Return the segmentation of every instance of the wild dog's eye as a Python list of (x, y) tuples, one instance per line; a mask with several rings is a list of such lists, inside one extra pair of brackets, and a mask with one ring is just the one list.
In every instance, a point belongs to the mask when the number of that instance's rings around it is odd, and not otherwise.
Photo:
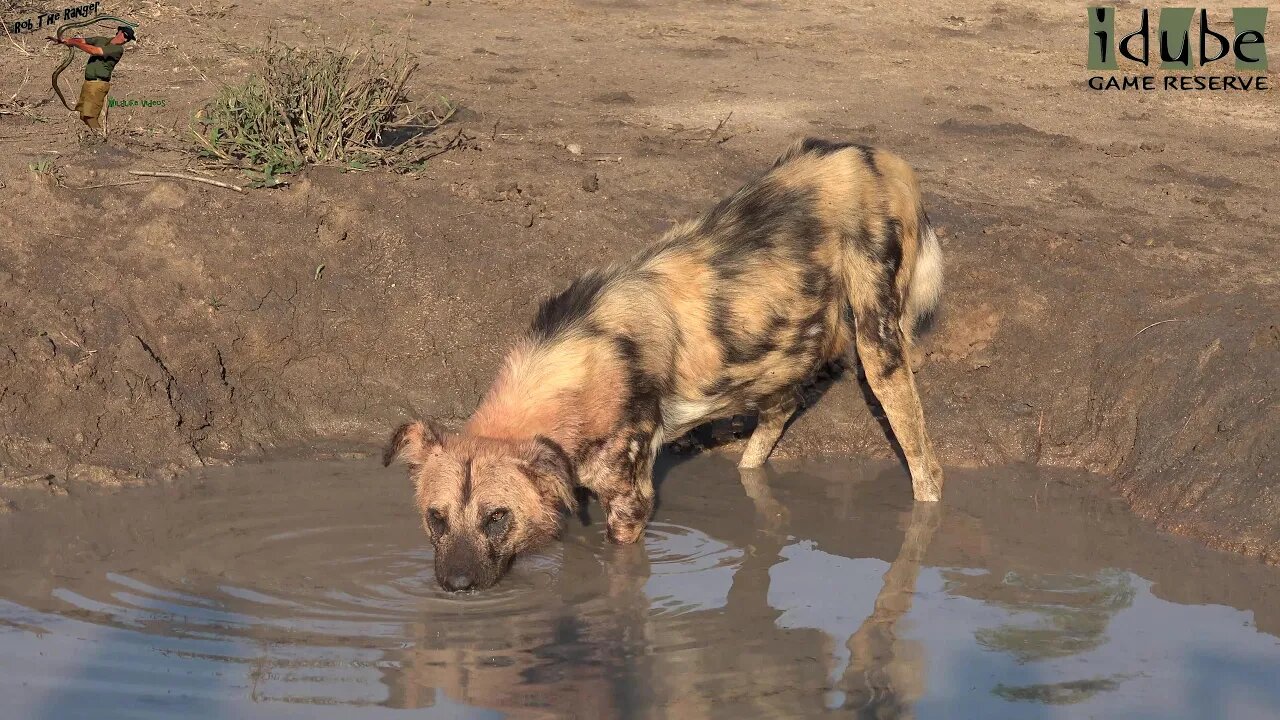
[(489, 513), (484, 522), (484, 529), (486, 533), (492, 537), (497, 537), (503, 535), (506, 531), (510, 522), (510, 511), (504, 508), (500, 508)]
[(426, 519), (431, 531), (434, 536), (439, 537), (445, 535), (448, 530), (448, 524), (445, 517), (439, 510), (433, 508), (428, 510)]

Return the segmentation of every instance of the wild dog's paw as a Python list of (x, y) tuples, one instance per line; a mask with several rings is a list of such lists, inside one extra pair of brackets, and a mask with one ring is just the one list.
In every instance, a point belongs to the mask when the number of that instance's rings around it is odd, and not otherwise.
[(607, 537), (610, 542), (621, 545), (632, 544), (638, 541), (643, 535), (647, 524), (630, 521), (616, 523), (608, 522)]
[(610, 541), (619, 544), (630, 544), (636, 542), (643, 534), (653, 510), (653, 498), (645, 498), (637, 493), (625, 493), (602, 499), (606, 514), (607, 536)]

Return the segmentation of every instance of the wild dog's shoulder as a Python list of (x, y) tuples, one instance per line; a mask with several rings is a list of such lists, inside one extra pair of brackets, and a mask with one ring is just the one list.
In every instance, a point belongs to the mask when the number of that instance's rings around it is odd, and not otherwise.
[(531, 337), (536, 341), (548, 340), (574, 327), (590, 332), (599, 328), (588, 327), (594, 314), (619, 300), (645, 294), (657, 277), (691, 262), (701, 240), (699, 220), (690, 220), (674, 225), (657, 241), (643, 247), (629, 257), (606, 266), (587, 270), (571, 282), (567, 288), (542, 300), (532, 322)]
[(872, 158), (878, 152), (875, 148), (860, 143), (832, 141), (820, 138), (806, 137), (795, 141), (776, 159), (772, 167), (775, 169), (801, 158), (824, 158), (845, 151), (851, 151), (868, 158)]
[(532, 322), (531, 333), (534, 340), (546, 340), (558, 335), (576, 323), (590, 316), (602, 296), (618, 274), (615, 267), (590, 269), (572, 281), (567, 288), (542, 300)]
[(820, 138), (807, 137), (797, 140), (780, 155), (772, 166), (771, 172), (793, 163), (806, 161), (817, 163), (846, 160), (853, 160), (860, 164), (867, 174), (877, 179), (900, 180), (912, 185), (916, 183), (914, 172), (909, 163), (893, 152), (861, 143), (833, 141)]

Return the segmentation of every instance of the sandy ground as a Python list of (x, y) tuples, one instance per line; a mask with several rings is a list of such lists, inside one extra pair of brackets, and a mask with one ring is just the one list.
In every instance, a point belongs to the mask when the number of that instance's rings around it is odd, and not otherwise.
[[(0, 55), (0, 97), (34, 107), (0, 117), (0, 473), (6, 486), (126, 483), (259, 454), (369, 451), (406, 416), (428, 413), (454, 424), (467, 415), (539, 299), (587, 266), (625, 256), (760, 171), (792, 138), (808, 134), (883, 145), (918, 167), (949, 263), (945, 309), (917, 378), (943, 463), (977, 467), (1029, 463), (1087, 468), (1107, 475), (1140, 516), (1221, 547), (1280, 562), (1278, 255), (1275, 93), (1096, 93), (1085, 88), (1083, 8), (1051, 2), (836, 3), (789, 0), (738, 3), (386, 1), (373, 6), (333, 3), (123, 2), (105, 9), (137, 20), (141, 42), (116, 69), (113, 96), (165, 103), (114, 109), (106, 146), (81, 147), (76, 123), (51, 96), (46, 77), (60, 56), (31, 34), (6, 42)], [(270, 31), (289, 43), (339, 45), (346, 38), (410, 47), (423, 62), (411, 85), (416, 98), (443, 94), (463, 107), (454, 125), (470, 137), (468, 148), (437, 157), (418, 178), (316, 167), (292, 178), (289, 187), (243, 194), (169, 180), (120, 186), (128, 169), (181, 170), (194, 163), (186, 138), (187, 119), (224, 83), (244, 77)], [(793, 424), (778, 451), (784, 457), (892, 454), (850, 372)], [(56, 178), (28, 170), (53, 158)]]

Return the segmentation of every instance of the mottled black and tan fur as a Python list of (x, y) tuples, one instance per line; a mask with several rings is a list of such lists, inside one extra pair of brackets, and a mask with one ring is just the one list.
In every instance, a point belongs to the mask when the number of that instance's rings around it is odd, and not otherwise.
[(760, 419), (739, 464), (752, 468), (764, 463), (797, 406), (797, 387), (819, 367), (855, 348), (868, 382), (883, 407), (907, 459), (916, 501), (938, 501), (944, 479), (928, 439), (908, 357), (914, 327), (934, 310), (941, 290), (941, 250), (926, 217), (915, 175), (904, 161), (888, 152), (809, 138), (795, 144), (765, 173), (694, 221), (675, 228), (657, 243), (625, 262), (587, 273), (541, 305), (528, 336), (515, 346), (479, 408), (459, 434), (446, 434), (431, 424), (412, 423), (399, 429), (386, 458), (402, 457), (412, 465), (419, 507), (437, 549), (437, 575), (446, 589), (480, 588), (496, 582), (515, 553), (555, 536), (573, 500), (571, 486), (581, 484), (597, 494), (605, 509), (610, 540), (630, 544), (641, 536), (653, 508), (652, 464), (660, 445), (711, 419), (756, 412)]

